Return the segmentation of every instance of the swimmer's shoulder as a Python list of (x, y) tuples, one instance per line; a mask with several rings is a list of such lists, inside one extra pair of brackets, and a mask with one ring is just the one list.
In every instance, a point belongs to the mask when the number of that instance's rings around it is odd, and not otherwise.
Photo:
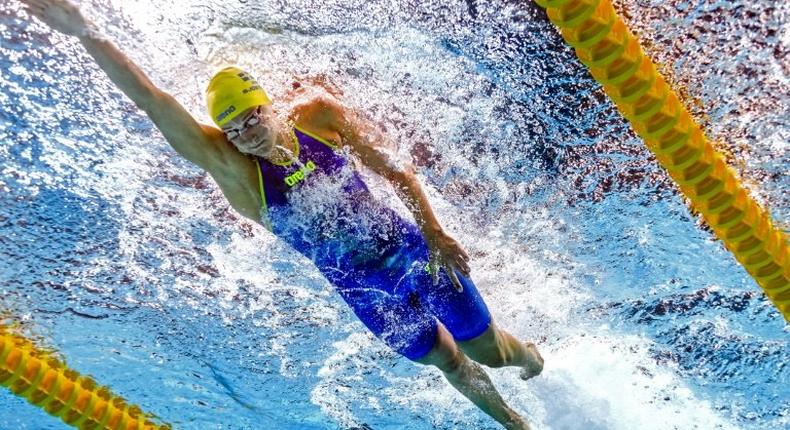
[(233, 208), (242, 215), (256, 222), (260, 222), (259, 215), (259, 210), (262, 204), (258, 187), (258, 172), (257, 161), (255, 157), (242, 153), (231, 143), (225, 138), (225, 134), (215, 126), (206, 124), (201, 124), (208, 144), (216, 148), (217, 160), (212, 161), (205, 170), (211, 175)]
[(296, 127), (305, 131), (319, 136), (336, 146), (342, 146), (342, 140), (339, 131), (339, 126), (343, 121), (345, 109), (336, 98), (329, 94), (321, 94), (303, 101), (303, 102), (294, 106), (290, 113), (289, 117)]

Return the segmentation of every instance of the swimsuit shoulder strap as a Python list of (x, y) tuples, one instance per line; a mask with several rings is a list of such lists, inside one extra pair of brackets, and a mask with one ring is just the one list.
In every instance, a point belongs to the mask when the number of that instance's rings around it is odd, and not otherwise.
[(295, 125), (294, 124), (293, 128), (303, 134), (310, 137), (323, 144), (334, 150), (338, 150), (339, 146), (334, 144), (320, 136)]

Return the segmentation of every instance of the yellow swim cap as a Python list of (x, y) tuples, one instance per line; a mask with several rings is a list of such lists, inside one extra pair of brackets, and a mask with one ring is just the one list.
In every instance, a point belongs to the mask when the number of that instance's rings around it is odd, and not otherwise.
[(252, 107), (271, 104), (268, 96), (251, 75), (237, 67), (230, 66), (222, 69), (215, 74), (209, 82), (206, 93), (208, 111), (213, 121), (220, 127), (224, 125), (239, 114)]

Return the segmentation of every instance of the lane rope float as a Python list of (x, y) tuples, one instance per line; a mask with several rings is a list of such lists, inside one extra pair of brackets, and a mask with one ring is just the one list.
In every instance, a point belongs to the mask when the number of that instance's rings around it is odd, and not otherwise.
[(733, 169), (726, 164), (724, 156), (716, 151), (697, 124), (642, 49), (638, 41), (615, 11), (610, 0), (535, 0), (537, 4), (546, 9), (550, 21), (557, 26), (566, 42), (574, 48), (579, 59), (590, 71), (658, 160), (718, 237), (754, 279), (789, 323), (790, 317), (790, 253), (786, 234), (772, 223), (770, 215), (748, 193)]
[(97, 385), (95, 381), (72, 370), (49, 353), (38, 348), (28, 339), (9, 332), (7, 328), (0, 325), (0, 384), (19, 396), (69, 425), (82, 430), (170, 430), (171, 426), (164, 424), (156, 424), (138, 406), (130, 405), (122, 398), (110, 392), (108, 388)]

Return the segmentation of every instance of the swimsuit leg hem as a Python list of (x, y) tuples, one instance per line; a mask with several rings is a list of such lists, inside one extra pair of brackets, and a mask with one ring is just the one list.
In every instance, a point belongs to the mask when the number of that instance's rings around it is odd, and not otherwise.
[(481, 329), (476, 330), (470, 333), (465, 333), (462, 335), (457, 336), (455, 335), (453, 336), (456, 341), (462, 342), (472, 340), (478, 337), (484, 333), (491, 326), (492, 320), (489, 316), (485, 325), (483, 325)]
[(402, 351), (396, 351), (400, 354), (412, 361), (416, 361), (426, 356), (434, 348), (437, 338), (438, 325), (434, 323), (434, 328), (432, 336), (430, 338), (430, 342), (425, 342), (425, 340), (429, 338), (426, 336), (420, 339), (419, 341)]

